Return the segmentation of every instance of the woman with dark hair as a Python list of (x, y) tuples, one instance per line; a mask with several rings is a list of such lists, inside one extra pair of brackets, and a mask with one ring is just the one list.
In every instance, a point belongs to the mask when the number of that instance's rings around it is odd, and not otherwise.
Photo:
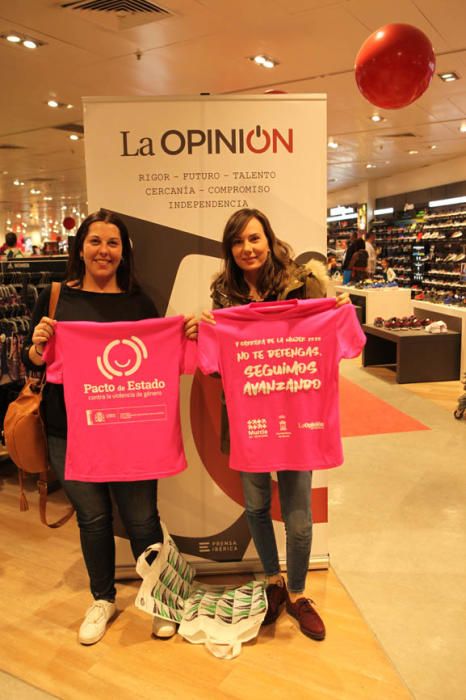
[(363, 238), (358, 238), (354, 245), (354, 250), (349, 264), (349, 268), (351, 271), (351, 282), (359, 282), (365, 280), (368, 275), (368, 258), (369, 258), (365, 242)]
[[(282, 604), (286, 602), (287, 611), (298, 620), (302, 632), (313, 639), (322, 640), (325, 636), (325, 625), (304, 592), (311, 548), (312, 524), (310, 496), (312, 471), (277, 471), (278, 486), (282, 513), (286, 530), (287, 570), (288, 590), (280, 571), (277, 547), (271, 515), (271, 472), (276, 470), (272, 463), (269, 472), (254, 473), (247, 471), (240, 471), (250, 531), (266, 575), (268, 610), (263, 624), (273, 623), (278, 617)], [(313, 258), (305, 266), (294, 263), (289, 245), (277, 238), (266, 216), (256, 209), (242, 209), (232, 215), (225, 226), (222, 243), (224, 264), (222, 272), (214, 279), (211, 288), (214, 309), (223, 308), (262, 301), (266, 302), (293, 299), (314, 299), (325, 297), (328, 277), (325, 265)], [(202, 320), (215, 324), (215, 319), (210, 311), (203, 311)], [(337, 307), (350, 301), (346, 293), (337, 298)], [(222, 448), (230, 443), (222, 434)]]
[(266, 215), (256, 209), (240, 209), (229, 218), (225, 227), (222, 242), (224, 269), (213, 282), (211, 289), (215, 308), (247, 303), (255, 300), (297, 298), (315, 298), (325, 295), (327, 277), (325, 266), (312, 258), (305, 266), (299, 266), (293, 261), (291, 246), (277, 238)]
[(351, 235), (347, 245), (347, 248), (344, 255), (342, 263), (343, 279), (343, 284), (349, 283), (351, 279), (351, 270), (349, 266), (351, 259), (355, 251), (355, 244), (358, 239), (358, 233), (354, 231)]
[[(129, 537), (135, 559), (151, 544), (164, 541), (157, 506), (157, 479), (148, 480), (101, 483), (66, 480), (65, 475), (65, 460), (67, 440), (67, 421), (63, 385), (46, 383), (43, 403), (50, 464), (64, 488), (69, 499), (75, 507), (79, 526), (82, 552), (89, 576), (93, 603), (86, 612), (77, 637), (82, 644), (92, 644), (103, 638), (107, 623), (115, 615), (115, 549), (112, 519), (112, 496), (115, 501)], [(134, 264), (130, 238), (124, 222), (112, 212), (102, 209), (84, 219), (78, 230), (65, 281), (62, 285), (54, 319), (48, 317), (51, 286), (47, 287), (41, 294), (34, 309), (30, 333), (24, 344), (23, 359), (28, 369), (37, 370), (44, 367), (43, 355), (46, 344), (54, 334), (57, 321), (85, 321), (102, 322), (135, 321), (159, 317), (158, 313), (151, 299), (142, 292), (134, 276)], [(155, 617), (153, 631), (158, 636), (171, 636), (175, 631), (175, 626)], [(194, 339), (197, 335), (197, 324), (193, 316), (185, 319), (185, 336)], [(76, 347), (76, 362), (79, 363), (79, 347)], [(95, 456), (99, 460), (97, 445)]]

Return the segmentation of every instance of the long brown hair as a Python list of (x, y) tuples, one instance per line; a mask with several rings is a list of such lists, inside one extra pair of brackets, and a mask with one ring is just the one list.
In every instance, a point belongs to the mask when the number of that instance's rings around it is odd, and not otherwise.
[(85, 265), (81, 257), (84, 241), (88, 233), (91, 224), (95, 222), (103, 222), (115, 225), (119, 229), (122, 245), (122, 258), (116, 274), (117, 282), (119, 288), (126, 292), (138, 291), (139, 285), (135, 278), (134, 269), (134, 261), (131, 243), (127, 228), (123, 221), (114, 213), (105, 209), (101, 209), (91, 214), (82, 222), (77, 231), (72, 250), (70, 253), (66, 275), (66, 281), (74, 282), (73, 286), (82, 287), (85, 271)]
[(228, 220), (223, 233), (222, 246), (224, 265), (222, 272), (216, 277), (211, 287), (212, 291), (217, 288), (230, 298), (236, 302), (243, 303), (249, 301), (249, 288), (244, 278), (243, 272), (235, 262), (232, 252), (233, 241), (241, 234), (251, 219), (255, 218), (260, 222), (268, 241), (270, 252), (264, 264), (259, 271), (257, 282), (257, 291), (263, 297), (280, 292), (286, 285), (289, 279), (291, 270), (295, 265), (292, 259), (293, 254), (289, 245), (277, 238), (266, 215), (257, 209), (244, 208), (233, 213)]

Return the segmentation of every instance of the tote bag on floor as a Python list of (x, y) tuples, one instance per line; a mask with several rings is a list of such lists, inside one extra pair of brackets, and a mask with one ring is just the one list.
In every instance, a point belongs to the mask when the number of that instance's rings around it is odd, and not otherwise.
[[(194, 581), (195, 570), (181, 555), (163, 523), (162, 524), (164, 542), (151, 545), (140, 556), (137, 561), (136, 570), (143, 580), (136, 597), (136, 607), (153, 616), (179, 623), (178, 633), (189, 642), (197, 644), (204, 644), (211, 653), (220, 658), (230, 659), (235, 657), (240, 653), (242, 643), (256, 637), (267, 610), (267, 601), (265, 593), (265, 581), (251, 581), (240, 586), (224, 585), (211, 585)], [(157, 553), (156, 558), (149, 564), (152, 554)]]

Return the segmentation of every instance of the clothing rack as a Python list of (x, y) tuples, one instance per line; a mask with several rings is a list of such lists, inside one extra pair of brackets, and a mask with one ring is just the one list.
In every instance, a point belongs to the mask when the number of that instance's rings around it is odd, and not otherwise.
[(0, 427), (2, 428), (5, 414), (10, 402), (16, 398), (24, 382), (26, 375), (26, 369), (21, 359), (22, 346), (30, 328), (31, 314), (41, 290), (52, 281), (60, 281), (64, 278), (68, 259), (67, 256), (56, 256), (50, 257), (42, 256), (37, 258), (19, 258), (0, 262)]

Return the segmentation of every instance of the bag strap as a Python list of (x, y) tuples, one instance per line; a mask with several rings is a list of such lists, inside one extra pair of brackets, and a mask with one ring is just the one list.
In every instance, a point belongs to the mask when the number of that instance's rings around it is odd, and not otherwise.
[[(54, 523), (48, 523), (46, 513), (48, 489), (47, 470), (40, 473), (38, 481), (39, 499), (39, 505), (40, 519), (43, 524), (50, 528), (57, 528), (65, 524), (71, 518), (74, 513), (75, 509), (72, 504), (66, 514)], [(54, 319), (61, 289), (61, 282), (52, 282), (49, 305), (48, 317)], [(41, 382), (45, 384), (45, 378), (46, 374), (44, 370)]]
[(57, 305), (61, 289), (61, 282), (52, 282), (51, 287), (50, 299), (49, 304), (49, 318), (54, 319)]
[(43, 524), (50, 528), (57, 528), (63, 525), (73, 516), (75, 509), (73, 505), (71, 505), (65, 515), (54, 523), (47, 522), (46, 510), (48, 490), (47, 472), (41, 472), (37, 483), (39, 491), (39, 507), (40, 519)]

